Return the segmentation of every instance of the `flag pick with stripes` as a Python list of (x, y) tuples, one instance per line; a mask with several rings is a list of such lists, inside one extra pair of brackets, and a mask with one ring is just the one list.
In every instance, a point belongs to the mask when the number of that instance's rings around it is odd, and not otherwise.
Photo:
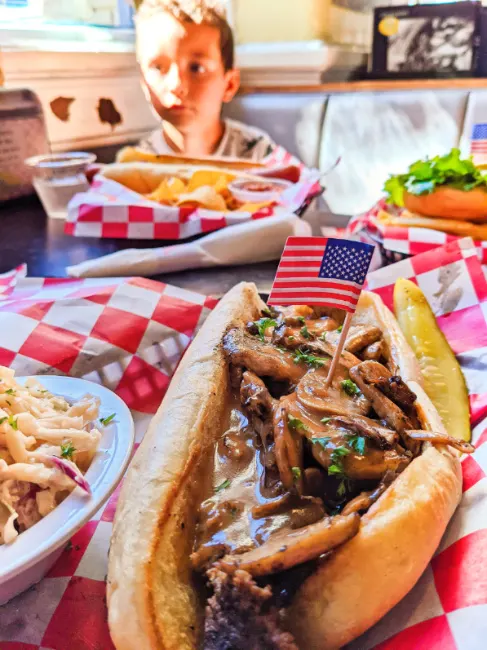
[(354, 312), (373, 256), (374, 246), (353, 240), (319, 237), (288, 237), (274, 281), (268, 304), (273, 305), (291, 305), (298, 304), (326, 306), (341, 309), (350, 313)]

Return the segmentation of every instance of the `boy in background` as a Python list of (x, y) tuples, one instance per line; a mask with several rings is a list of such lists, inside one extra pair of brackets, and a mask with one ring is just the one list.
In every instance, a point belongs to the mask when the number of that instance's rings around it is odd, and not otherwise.
[(221, 118), (222, 105), (231, 101), (237, 92), (240, 84), (240, 73), (234, 66), (234, 37), (223, 11), (212, 0), (143, 0), (138, 11), (136, 21), (137, 57), (141, 69), (144, 87), (154, 109), (162, 121), (162, 126), (139, 144), (144, 150), (157, 154), (180, 154), (193, 157), (210, 156), (220, 157), (227, 156), (258, 161), (271, 153), (276, 145), (265, 132), (233, 120)]

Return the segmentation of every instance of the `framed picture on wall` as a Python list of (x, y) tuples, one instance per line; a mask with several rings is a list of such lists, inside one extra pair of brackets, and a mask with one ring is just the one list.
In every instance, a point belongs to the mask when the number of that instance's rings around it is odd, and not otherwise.
[(374, 9), (373, 45), (370, 72), (373, 77), (401, 78), (473, 76), (478, 74), (481, 56), (480, 42), (482, 10), (481, 4), (476, 2), (460, 2), (456, 3), (426, 5), (382, 7)]

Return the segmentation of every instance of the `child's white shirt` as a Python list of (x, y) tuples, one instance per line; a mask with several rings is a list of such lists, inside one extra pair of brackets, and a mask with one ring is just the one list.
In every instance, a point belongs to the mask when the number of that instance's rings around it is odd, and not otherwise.
[[(270, 136), (260, 129), (231, 119), (224, 119), (225, 130), (222, 138), (217, 148), (212, 155), (216, 157), (228, 157), (259, 161), (270, 154), (276, 146)], [(156, 154), (175, 154), (174, 150), (170, 147), (165, 138), (161, 127), (155, 130), (145, 139), (140, 142), (139, 146), (146, 151)]]

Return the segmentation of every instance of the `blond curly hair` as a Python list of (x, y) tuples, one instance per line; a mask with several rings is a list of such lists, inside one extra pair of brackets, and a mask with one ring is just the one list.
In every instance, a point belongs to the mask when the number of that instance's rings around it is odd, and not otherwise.
[(220, 46), (224, 67), (226, 71), (234, 68), (234, 38), (232, 29), (227, 21), (226, 12), (221, 0), (141, 0), (135, 2), (137, 10), (136, 19), (136, 24), (159, 13), (164, 12), (169, 14), (181, 22), (209, 25), (216, 27), (220, 34)]

